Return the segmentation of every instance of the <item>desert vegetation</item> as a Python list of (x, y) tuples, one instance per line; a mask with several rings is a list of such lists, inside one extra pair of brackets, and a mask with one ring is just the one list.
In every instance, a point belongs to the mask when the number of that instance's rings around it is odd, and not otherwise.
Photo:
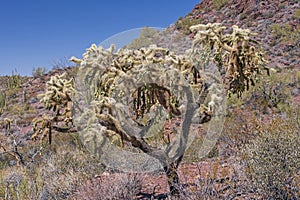
[[(115, 51), (113, 44), (108, 50), (94, 44), (79, 58), (70, 58), (75, 64), (71, 67), (56, 67), (48, 72), (42, 67), (35, 68), (31, 77), (22, 77), (15, 71), (9, 76), (0, 77), (1, 88), (0, 101), (0, 199), (8, 199), (172, 199), (300, 199), (300, 176), (299, 172), (300, 154), (299, 144), (300, 136), (300, 73), (298, 67), (294, 64), (285, 68), (269, 66), (273, 57), (263, 49), (266, 45), (252, 29), (242, 28), (236, 25), (228, 26), (221, 23), (212, 23), (200, 24), (203, 20), (190, 14), (185, 18), (179, 19), (174, 26), (178, 30), (192, 38), (192, 45), (181, 54), (163, 46), (153, 45), (161, 36), (158, 31), (148, 28), (143, 29), (140, 37), (124, 48)], [(269, 46), (286, 45), (292, 48), (292, 53), (298, 53), (293, 47), (299, 45), (299, 26), (287, 23), (274, 23), (266, 27), (273, 39)], [(218, 13), (232, 1), (211, 1)], [(299, 8), (291, 13), (291, 19), (299, 21)]]
[(219, 10), (227, 3), (228, 3), (229, 0), (214, 0), (212, 1), (214, 6), (217, 10)]

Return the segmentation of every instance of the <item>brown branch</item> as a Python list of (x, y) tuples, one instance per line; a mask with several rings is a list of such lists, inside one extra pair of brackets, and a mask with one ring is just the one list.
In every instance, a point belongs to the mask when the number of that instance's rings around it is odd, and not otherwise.
[[(4, 153), (6, 153), (11, 156), (15, 158), (17, 161), (17, 166), (23, 166), (25, 165), (22, 154), (19, 153), (17, 148), (17, 144), (14, 145), (14, 150), (11, 152), (7, 150), (4, 146), (0, 145), (0, 148), (2, 148)], [(15, 144), (15, 141), (14, 142)]]
[(105, 122), (109, 123), (108, 128), (113, 130), (117, 134), (119, 134), (122, 139), (126, 141), (131, 143), (132, 146), (138, 148), (145, 153), (157, 159), (164, 165), (166, 164), (167, 156), (167, 154), (162, 150), (158, 148), (153, 147), (146, 143), (142, 138), (135, 136), (127, 134), (122, 128), (118, 121), (112, 116), (108, 114), (97, 114), (97, 117), (101, 120), (105, 121)]

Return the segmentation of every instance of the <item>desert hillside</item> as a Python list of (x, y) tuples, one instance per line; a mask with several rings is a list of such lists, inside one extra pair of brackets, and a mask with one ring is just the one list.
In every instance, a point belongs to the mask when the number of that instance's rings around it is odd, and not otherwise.
[(300, 41), (300, 25), (299, 10), (300, 8), (299, 1), (295, 0), (285, 1), (273, 1), (265, 0), (261, 1), (255, 0), (218, 0), (214, 1), (204, 0), (199, 4), (195, 5), (194, 9), (182, 19), (181, 19), (175, 23), (175, 28), (189, 34), (188, 25), (195, 23), (221, 23), (226, 26), (238, 25), (240, 28), (249, 29), (257, 33), (258, 40), (263, 46), (267, 54), (271, 67), (279, 68), (286, 67), (295, 67), (299, 69)]
[[(189, 28), (196, 24), (220, 23), (227, 28), (223, 34), (231, 33), (233, 24), (258, 34), (253, 37), (261, 46), (265, 53), (266, 66), (271, 69), (269, 73), (258, 73), (250, 87), (242, 90), (242, 95), (228, 95), (224, 122), (220, 128), (220, 134), (215, 145), (205, 157), (200, 159), (197, 155), (208, 130), (205, 123), (211, 119), (212, 115), (201, 116), (204, 122), (197, 128), (198, 132), (176, 168), (179, 180), (176, 186), (179, 193), (171, 194), (167, 175), (163, 169), (150, 173), (125, 173), (99, 161), (96, 154), (87, 149), (79, 134), (79, 129), (73, 121), (72, 114), (74, 110), (73, 99), (76, 92), (73, 88), (82, 60), (75, 60), (78, 65), (56, 67), (47, 72), (41, 68), (35, 69), (31, 77), (24, 77), (15, 73), (10, 76), (0, 76), (0, 199), (36, 199), (40, 200), (53, 199), (128, 199), (300, 199), (300, 157), (299, 153), (300, 127), (300, 2), (296, 0), (204, 0), (197, 4), (185, 17), (181, 17), (162, 33), (151, 32), (155, 37), (156, 42), (163, 47), (172, 47), (175, 53), (181, 54), (192, 45), (197, 33)], [(105, 134), (111, 143), (130, 150), (139, 147), (135, 152), (147, 152), (155, 143), (151, 140), (148, 147), (143, 137), (139, 140), (123, 134), (113, 120), (103, 120), (103, 114), (96, 121), (109, 130)], [(180, 125), (178, 117), (168, 116), (161, 134), (159, 142), (171, 142), (175, 137), (175, 129)], [(150, 87), (155, 92), (165, 91), (151, 100), (161, 104), (172, 114), (173, 105), (167, 105), (171, 98), (168, 90), (159, 86), (159, 91)], [(155, 62), (164, 62), (156, 58), (177, 58), (189, 67), (188, 61), (175, 56), (164, 49), (158, 49), (151, 59)], [(106, 70), (111, 74), (126, 74), (134, 62), (125, 52), (120, 59), (107, 65), (112, 66), (124, 58), (131, 64), (121, 70)], [(97, 84), (108, 84), (115, 81), (100, 74)], [(151, 44), (143, 38), (128, 46)], [(132, 94), (132, 98), (149, 95), (145, 92), (140, 94), (136, 93)], [(105, 113), (110, 113), (110, 101), (99, 109), (107, 106)], [(93, 47), (92, 51), (109, 54), (109, 50), (103, 51)], [(106, 101), (110, 89), (103, 87)], [(178, 36), (178, 43), (170, 45), (170, 41)], [(149, 102), (144, 98), (144, 103), (135, 103), (134, 108)], [(99, 98), (100, 92), (96, 90), (92, 97)], [(202, 79), (194, 76), (194, 83)], [(144, 57), (144, 49), (138, 49)], [(187, 68), (189, 73), (195, 68)], [(89, 69), (83, 72), (89, 73)]]

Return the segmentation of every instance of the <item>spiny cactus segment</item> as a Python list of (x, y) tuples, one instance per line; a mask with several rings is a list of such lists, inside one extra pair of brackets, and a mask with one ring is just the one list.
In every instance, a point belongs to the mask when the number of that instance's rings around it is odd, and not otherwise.
[[(119, 121), (112, 115), (113, 111), (115, 112), (116, 108), (112, 102), (116, 102), (115, 98), (119, 98), (124, 94), (130, 94), (133, 102), (132, 110), (135, 115), (133, 119), (137, 124), (144, 125), (148, 123), (143, 121), (151, 108), (159, 104), (163, 106), (168, 112), (168, 117), (177, 116), (181, 114), (181, 109), (178, 105), (179, 98), (183, 98), (184, 94), (180, 89), (173, 87), (180, 82), (180, 77), (185, 77), (181, 81), (187, 83), (193, 88), (194, 98), (199, 101), (203, 102), (208, 93), (203, 91), (208, 89), (204, 85), (204, 79), (201, 77), (200, 72), (190, 60), (188, 55), (177, 55), (168, 49), (159, 47), (153, 45), (134, 50), (130, 49), (120, 49), (114, 53), (114, 45), (106, 49), (92, 45), (83, 56), (82, 60), (72, 56), (71, 60), (80, 65), (82, 79), (88, 86), (87, 90), (91, 91), (93, 97), (92, 101), (96, 107), (96, 117), (105, 123), (110, 124), (106, 130), (110, 132), (104, 135), (112, 135), (119, 134), (121, 140), (120, 144), (123, 144), (123, 139), (133, 142), (132, 136), (126, 134), (122, 129)], [(209, 121), (211, 114), (208, 109), (199, 109), (200, 115), (205, 119), (202, 123)], [(155, 128), (150, 131), (157, 131)]]
[(66, 72), (65, 74), (52, 76), (46, 84), (46, 92), (38, 97), (41, 98), (40, 102), (44, 103), (46, 109), (54, 111), (55, 115), (51, 117), (44, 115), (40, 118), (33, 120), (33, 129), (34, 133), (32, 136), (32, 140), (36, 140), (41, 133), (41, 141), (48, 135), (49, 144), (51, 144), (52, 138), (52, 130), (53, 122), (64, 121), (67, 127), (68, 123), (73, 123), (72, 114), (72, 96), (74, 92), (73, 83), (73, 79), (66, 80)]
[(225, 73), (225, 78), (224, 83), (228, 90), (233, 93), (237, 93), (239, 97), (244, 91), (249, 89), (249, 86), (255, 84), (255, 75), (261, 72), (261, 70), (265, 70), (269, 73), (268, 69), (266, 66), (267, 62), (264, 57), (262, 49), (258, 46), (258, 42), (252, 38), (257, 34), (251, 32), (249, 29), (242, 29), (235, 25), (232, 28), (231, 33), (224, 33), (227, 28), (219, 23), (209, 23), (205, 25), (203, 24), (192, 26), (189, 28), (196, 33), (193, 43), (193, 47), (194, 49), (200, 46), (202, 48), (209, 51), (212, 55), (213, 60), (216, 62), (221, 72)]
[[(41, 98), (40, 102), (44, 103), (46, 109), (51, 110), (53, 110), (56, 114), (56, 116), (60, 116), (60, 115), (69, 117), (69, 113), (67, 112), (71, 112), (70, 105), (72, 101), (72, 96), (74, 91), (75, 91), (73, 87), (73, 79), (69, 79), (69, 80), (65, 79), (67, 73), (63, 73), (65, 74), (52, 76), (50, 80), (46, 83), (46, 93), (40, 95), (39, 97)], [(60, 113), (61, 109), (65, 109), (64, 113)]]
[(49, 144), (51, 144), (52, 140), (52, 119), (48, 117), (45, 115), (43, 115), (42, 118), (38, 118), (34, 120), (33, 121), (33, 129), (34, 133), (31, 137), (32, 140), (36, 141), (38, 138), (40, 134), (41, 136), (41, 142), (47, 135), (48, 137)]

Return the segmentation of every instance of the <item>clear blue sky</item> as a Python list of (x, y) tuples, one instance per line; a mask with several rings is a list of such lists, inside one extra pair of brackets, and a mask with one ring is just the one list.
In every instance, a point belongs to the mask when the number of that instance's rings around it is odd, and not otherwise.
[(32, 69), (39, 66), (51, 69), (53, 62), (68, 57), (75, 56), (80, 57), (87, 47), (94, 43), (98, 44), (115, 34), (135, 28), (139, 28), (147, 26), (152, 27), (160, 27), (164, 28), (175, 22), (181, 16), (186, 16), (200, 0), (153, 0), (149, 1), (141, 0), (111, 0), (109, 1), (93, 0), (2, 0), (0, 7), (0, 75), (10, 75), (13, 69), (17, 68), (17, 72), (23, 75), (31, 75)]

